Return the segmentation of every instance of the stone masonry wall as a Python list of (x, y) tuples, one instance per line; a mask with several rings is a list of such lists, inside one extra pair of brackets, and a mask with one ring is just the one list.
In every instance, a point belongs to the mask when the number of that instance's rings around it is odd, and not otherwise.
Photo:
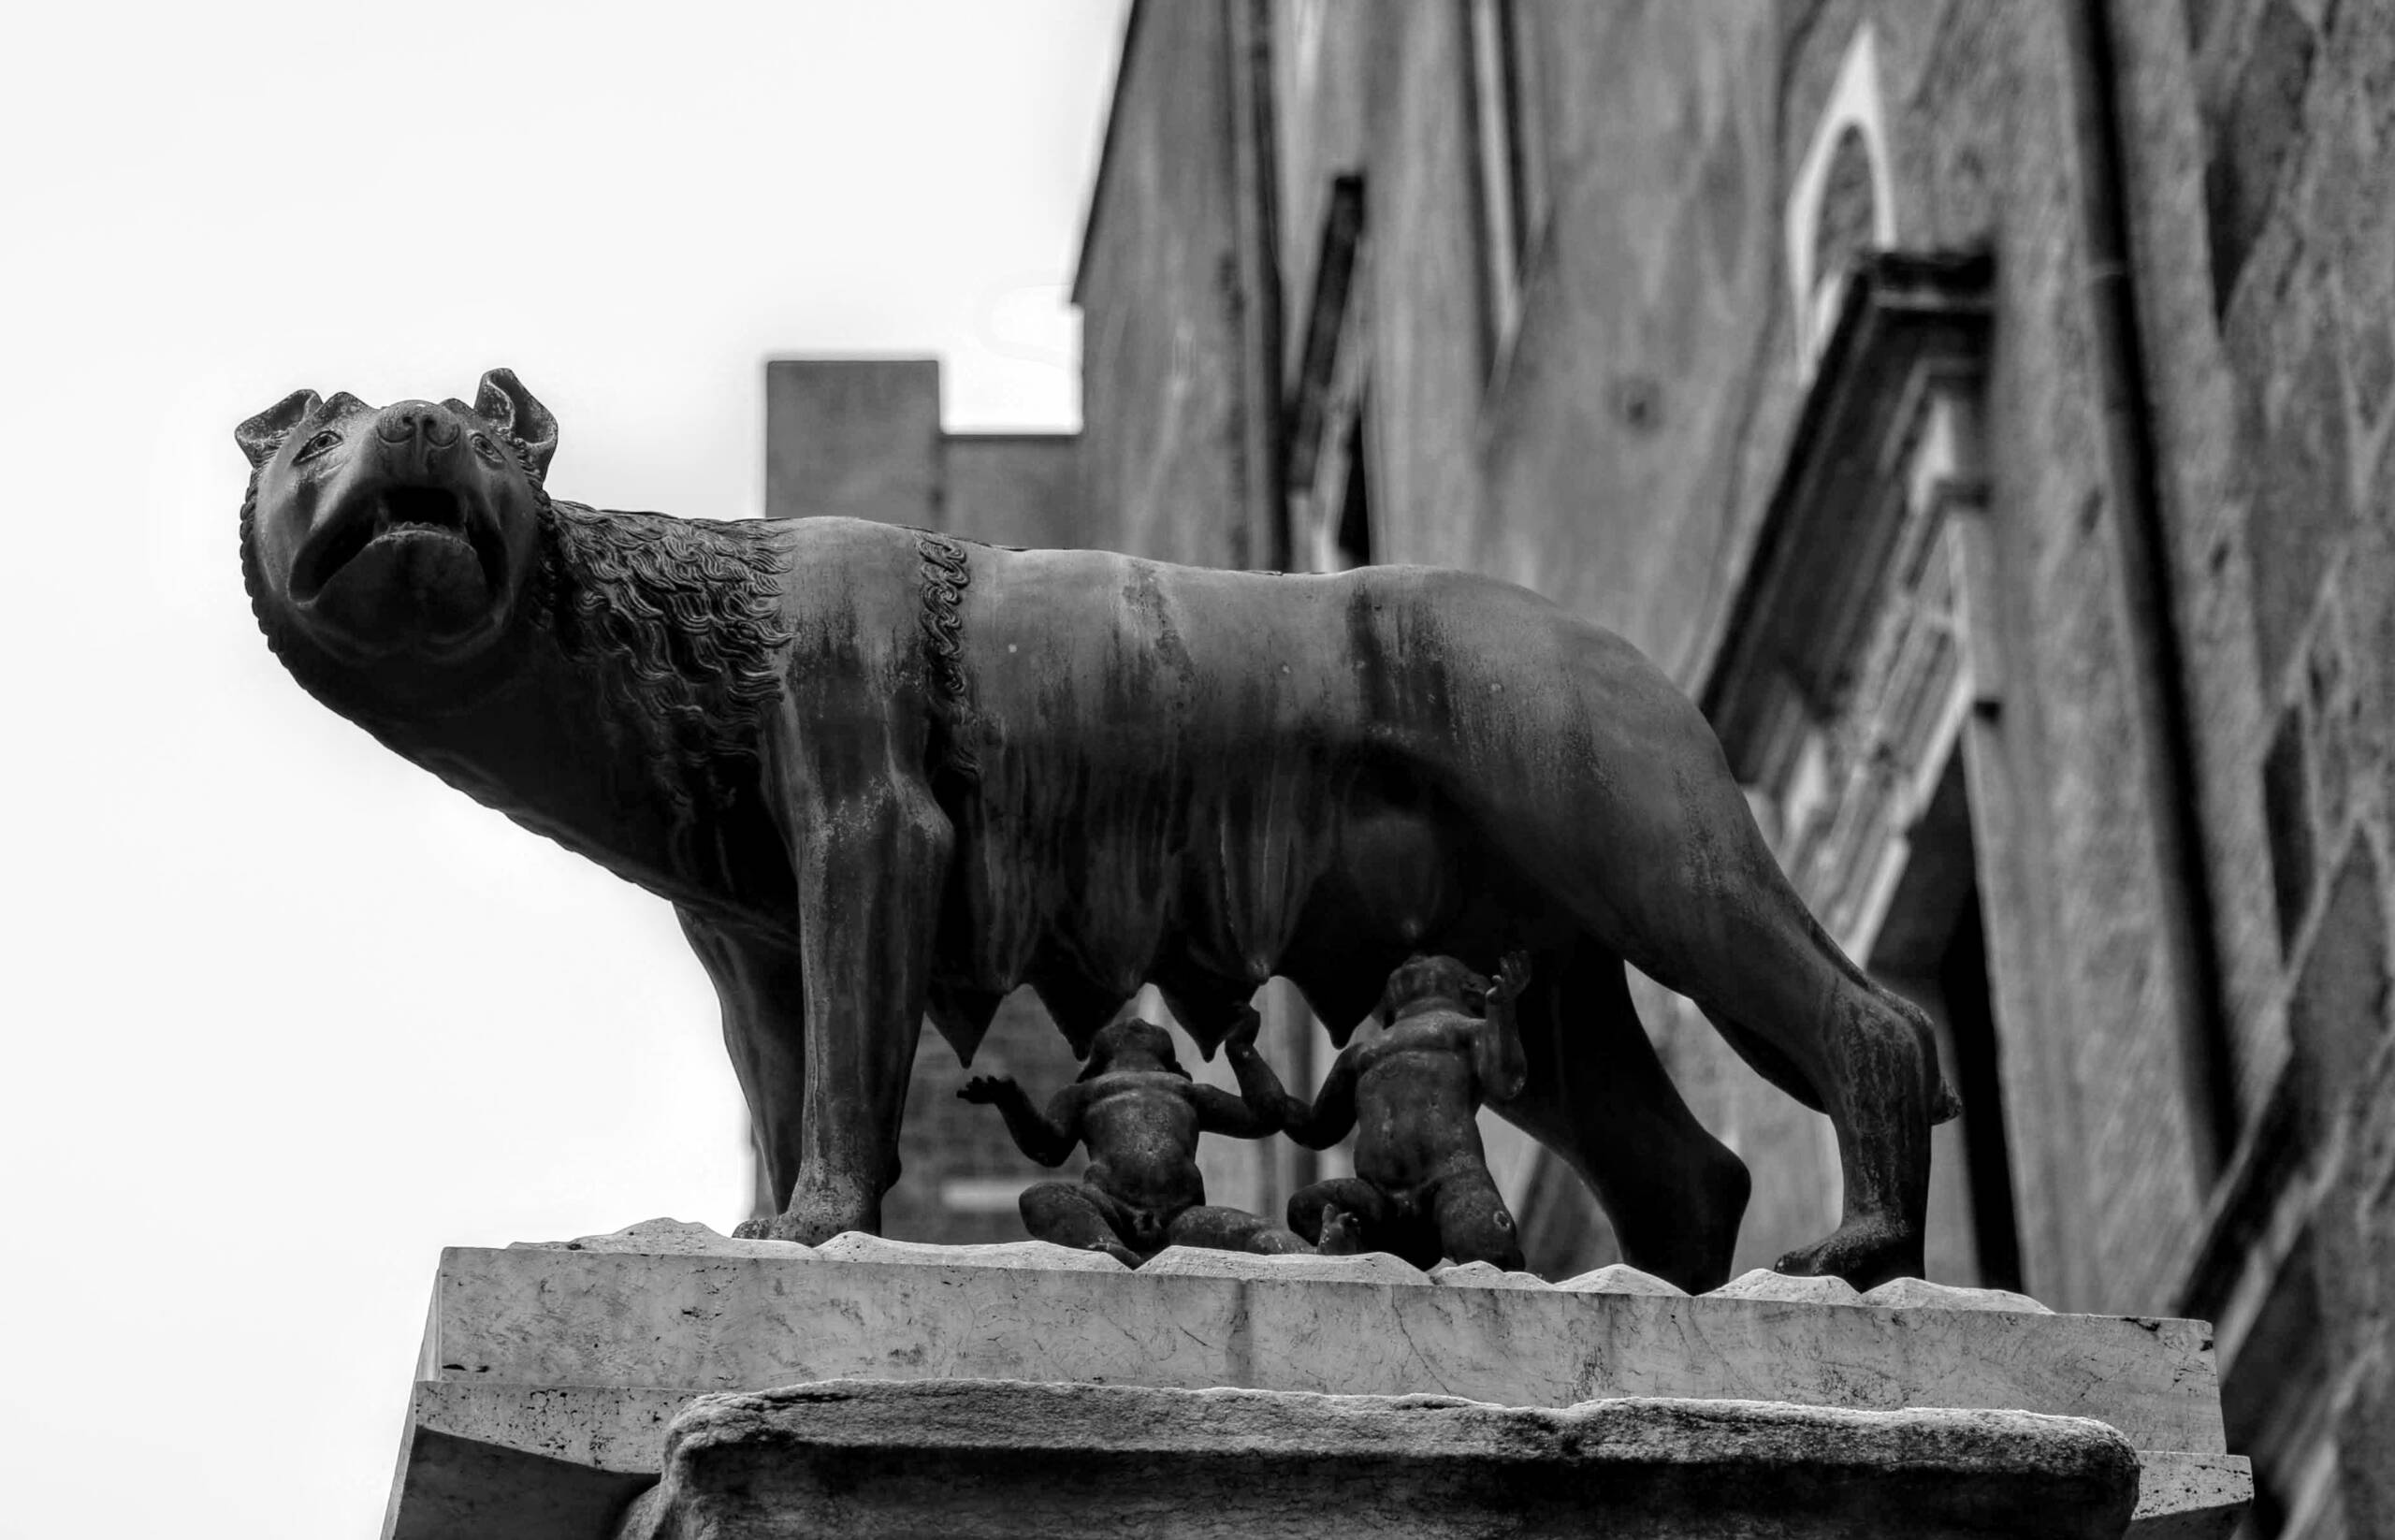
[(1238, 269), (1227, 132), (1226, 17), (1219, 4), (1141, 6), (1129, 28), (1073, 298), (1083, 309), (1083, 503), (1110, 528), (1112, 548), (1170, 560), (1214, 565), (1244, 565)]
[[(2395, 433), (2389, 428), (2395, 334), (2395, 8), (2364, 1), (2190, 0), (2179, 7), (2112, 6), (2124, 36), (2138, 265), (2154, 349), (2149, 377), (2170, 473), (2164, 485), (2196, 711), (2205, 826), (2211, 837), (2240, 1107), (2250, 1131), (2211, 1219), (2218, 1242), (2189, 1284), (2190, 1299), (2218, 1314), (2229, 1423), (2270, 1441), (2256, 1450), (2263, 1533), (2368, 1534), (2395, 1531), (2395, 1036), (2388, 1031), (2389, 746), (2395, 719)], [(2278, 1382), (2289, 1319), (2318, 1335), (2297, 1360), (2321, 1369), (2301, 1397)], [(2290, 1440), (2267, 1424), (2299, 1419), (2312, 1431)]]

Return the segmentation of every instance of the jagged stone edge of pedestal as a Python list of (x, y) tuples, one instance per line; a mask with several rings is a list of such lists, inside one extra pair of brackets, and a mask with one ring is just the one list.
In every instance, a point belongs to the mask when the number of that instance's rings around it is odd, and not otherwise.
[(702, 1223), (660, 1218), (643, 1221), (608, 1234), (587, 1236), (565, 1242), (516, 1242), (510, 1250), (540, 1249), (651, 1255), (751, 1257), (786, 1260), (813, 1259), (903, 1265), (962, 1266), (1122, 1273), (1127, 1270), (1107, 1254), (1072, 1249), (1036, 1240), (1012, 1242), (956, 1245), (896, 1241), (855, 1231), (844, 1232), (816, 1248), (791, 1242), (727, 1237)]
[[(727, 1237), (704, 1224), (660, 1216), (612, 1232), (563, 1242), (516, 1242), (510, 1248), (661, 1255), (733, 1256), (917, 1265), (943, 1265), (1122, 1273), (1127, 1270), (1111, 1256), (1036, 1241), (959, 1245), (897, 1241), (849, 1230), (816, 1248), (787, 1242)], [(1503, 1271), (1486, 1262), (1441, 1265), (1427, 1273), (1385, 1252), (1333, 1257), (1306, 1254), (1272, 1256), (1180, 1246), (1166, 1249), (1139, 1271), (1157, 1276), (1212, 1276), (1276, 1281), (1337, 1282), (1685, 1297), (1684, 1291), (1660, 1278), (1618, 1262), (1552, 1285), (1528, 1271)], [(1860, 1294), (1839, 1277), (1797, 1277), (1757, 1268), (1705, 1297), (1890, 1309), (1936, 1309), (2053, 1314), (2047, 1307), (2023, 1293), (1899, 1278)]]
[(1757, 1268), (1706, 1297), (1891, 1309), (1931, 1309), (2052, 1314), (2051, 1310), (2030, 1297), (2010, 1291), (1943, 1285), (1918, 1278), (1899, 1278), (1860, 1294), (1843, 1279), (1832, 1276), (1800, 1277)]
[(607, 1234), (591, 1235), (562, 1242), (513, 1242), (507, 1250), (537, 1249), (651, 1255), (733, 1256), (797, 1259), (818, 1256), (817, 1250), (798, 1242), (728, 1237), (703, 1223), (661, 1217), (642, 1221)]
[(1554, 1286), (1558, 1290), (1581, 1293), (1605, 1293), (1675, 1297), (1686, 1297), (1686, 1292), (1665, 1280), (1624, 1264), (1615, 1263), (1562, 1281)]
[(1038, 1240), (994, 1243), (951, 1244), (900, 1241), (849, 1230), (814, 1248), (813, 1256), (825, 1260), (911, 1265), (940, 1265), (1120, 1273), (1127, 1271), (1120, 1261), (1106, 1253), (1067, 1247)]
[(1429, 1275), (1433, 1283), (1444, 1286), (1551, 1291), (1558, 1286), (1531, 1272), (1503, 1271), (1485, 1260), (1459, 1264), (1444, 1263), (1430, 1270)]
[(2050, 1308), (2027, 1295), (2007, 1290), (1947, 1285), (1911, 1277), (1894, 1279), (1860, 1296), (1862, 1304), (1892, 1309), (1916, 1308), (1990, 1311), (2035, 1314), (2054, 1314)]
[(1863, 1298), (1846, 1280), (1834, 1276), (1796, 1276), (1758, 1268), (1708, 1293), (1706, 1298), (1797, 1302), (1820, 1305), (1860, 1305)]
[(1142, 1264), (1141, 1275), (1226, 1277), (1250, 1281), (1339, 1283), (1413, 1286), (1425, 1286), (1433, 1282), (1428, 1274), (1390, 1254), (1374, 1252), (1345, 1256), (1323, 1256), (1307, 1253), (1270, 1255), (1172, 1245)]

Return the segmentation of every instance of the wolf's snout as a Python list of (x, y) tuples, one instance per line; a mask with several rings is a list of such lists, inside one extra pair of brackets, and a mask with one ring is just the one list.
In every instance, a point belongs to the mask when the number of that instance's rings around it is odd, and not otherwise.
[(455, 444), (461, 436), (461, 426), (446, 412), (428, 402), (411, 401), (387, 406), (378, 415), (374, 431), (385, 443), (397, 446), (414, 443), (426, 450), (443, 449)]

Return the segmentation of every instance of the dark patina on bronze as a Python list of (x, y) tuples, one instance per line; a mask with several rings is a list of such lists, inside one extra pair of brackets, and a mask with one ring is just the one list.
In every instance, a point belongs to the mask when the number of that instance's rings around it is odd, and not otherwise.
[(1320, 1182), (1293, 1194), (1287, 1209), (1291, 1228), (1327, 1252), (1385, 1251), (1424, 1268), (1444, 1257), (1517, 1271), (1525, 1265), (1513, 1217), (1488, 1170), (1475, 1115), (1485, 1102), (1503, 1102), (1520, 1094), (1528, 1068), (1513, 1009), (1530, 977), (1527, 956), (1508, 955), (1493, 983), (1452, 958), (1416, 956), (1392, 973), (1381, 1004), (1336, 1058), (1312, 1105), (1286, 1099), (1282, 1121), (1290, 1136), (1310, 1148), (1326, 1149), (1355, 1132), (1354, 1175)]
[(1137, 1018), (1110, 1024), (1096, 1035), (1081, 1077), (1052, 1097), (1044, 1114), (1010, 1077), (974, 1077), (957, 1093), (964, 1100), (997, 1107), (1019, 1148), (1044, 1166), (1060, 1166), (1077, 1145), (1086, 1144), (1091, 1162), (1080, 1182), (1041, 1182), (1025, 1190), (1018, 1206), (1033, 1237), (1074, 1248), (1105, 1251), (1133, 1268), (1169, 1245), (1189, 1245), (1271, 1254), (1309, 1250), (1296, 1235), (1245, 1211), (1209, 1204), (1196, 1155), (1202, 1132), (1257, 1139), (1280, 1131), (1285, 1091), (1255, 1047), (1259, 1020), (1251, 1008), (1224, 1041), (1241, 1095), (1195, 1082), (1179, 1063), (1169, 1032)]
[(979, 763), (969, 745), (970, 705), (967, 682), (961, 664), (962, 600), (970, 579), (970, 564), (964, 544), (937, 531), (917, 531), (922, 579), (922, 619), (926, 654), (940, 726), (939, 758), (947, 768), (965, 776), (979, 776)]
[(1516, 1005), (1527, 1076), (1496, 1109), (1556, 1150), (1598, 1190), (1630, 1262), (1694, 1289), (1722, 1281), (1749, 1185), (1742, 1163), (1695, 1122), (1662, 1068), (1631, 1004), (1624, 962), (1693, 1000), (1749, 1063), (1836, 1124), (1844, 1172), (1843, 1223), (1782, 1263), (1865, 1284), (1920, 1268), (1932, 1116), (1945, 1102), (1927, 1021), (1873, 983), (1821, 932), (1779, 871), (1703, 716), (1630, 645), (1522, 588), (1466, 573), (1391, 567), (1301, 577), (1183, 568), (1103, 552), (929, 546), (916, 530), (837, 517), (731, 525), (593, 510), (546, 496), (556, 422), (510, 373), (492, 370), (472, 404), (292, 395), (239, 430), (254, 472), (242, 554), (259, 620), (290, 671), (319, 699), (467, 792), (672, 900), (715, 982), (778, 1213), (763, 1231), (809, 1242), (879, 1223), (919, 1024), (927, 1017), (968, 1059), (1007, 992), (1028, 982), (1081, 1051), (1147, 982), (1210, 1052), (1268, 976), (1286, 976), (1342, 1043), (1408, 955), (1530, 953), (1533, 976)]

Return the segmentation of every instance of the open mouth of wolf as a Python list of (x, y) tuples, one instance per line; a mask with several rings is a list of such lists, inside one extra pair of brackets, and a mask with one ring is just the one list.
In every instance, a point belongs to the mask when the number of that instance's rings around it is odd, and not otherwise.
[[(391, 486), (361, 499), (307, 544), (293, 566), (290, 588), (293, 599), (304, 604), (314, 601), (333, 581), (370, 550), (396, 559), (412, 553), (433, 559), (443, 547), (454, 547), (458, 559), (471, 555), (486, 593), (500, 591), (505, 556), (496, 523), (486, 514), (471, 509), (452, 488), (435, 486)], [(466, 567), (462, 559), (450, 564), (436, 560), (407, 564), (414, 568)]]

